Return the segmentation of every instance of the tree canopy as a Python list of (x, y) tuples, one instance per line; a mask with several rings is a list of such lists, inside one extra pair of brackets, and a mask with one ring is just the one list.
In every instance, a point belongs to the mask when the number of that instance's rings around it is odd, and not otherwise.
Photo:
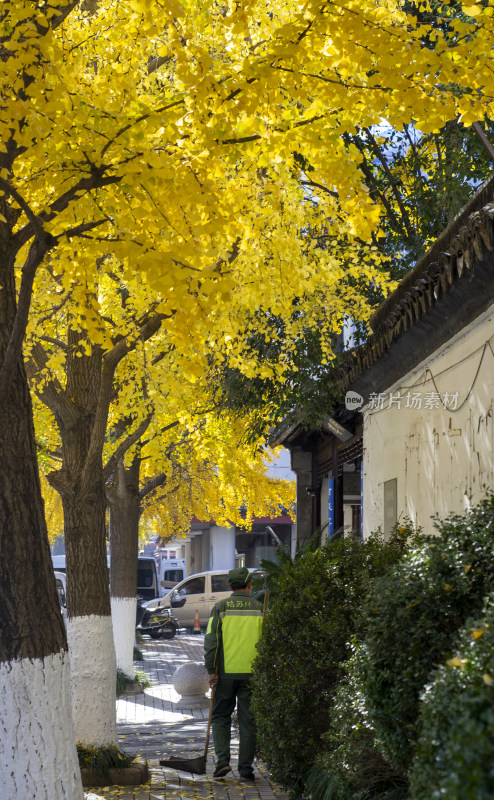
[[(434, 230), (445, 196), (454, 208), (447, 171), (448, 147), (457, 118), (464, 124), (491, 116), (489, 48), (493, 37), (493, 4), (404, 4), (384, 2), (216, 3), (130, 0), (119, 2), (5, 0), (0, 17), (1, 55), (4, 67), (0, 129), (0, 225), (10, 232), (9, 251), (15, 258), (18, 289), (17, 316), (1, 375), (6, 380), (28, 324), (33, 285), (37, 298), (31, 311), (31, 330), (45, 329), (44, 356), (38, 343), (37, 391), (47, 388), (67, 358), (89, 356), (95, 346), (108, 354), (114, 347), (133, 349), (145, 325), (162, 328), (175, 363), (166, 375), (167, 397), (183, 398), (183, 377), (201, 390), (219, 374), (244, 376), (238, 406), (251, 407), (251, 393), (261, 392), (267, 403), (254, 435), (295, 402), (297, 392), (314, 394), (314, 385), (325, 379), (330, 394), (334, 345), (346, 315), (365, 323), (374, 304), (391, 286), (383, 269), (382, 252), (407, 249), (413, 257)], [(142, 423), (147, 411), (136, 412), (135, 383), (124, 378), (119, 384), (119, 400), (128, 392), (132, 418)], [(422, 193), (434, 194), (431, 173), (440, 187), (428, 216), (409, 207)], [(480, 175), (466, 145), (463, 186)], [(57, 330), (62, 324), (73, 333), (61, 348)], [(379, 238), (379, 226), (389, 227), (385, 248)], [(134, 361), (133, 378), (142, 373), (142, 361)]]
[[(377, 248), (370, 242), (381, 217), (384, 198), (361, 173), (371, 145), (360, 134), (384, 120), (394, 131), (412, 123), (425, 134), (437, 132), (445, 122), (460, 117), (464, 124), (492, 115), (489, 53), (494, 32), (491, 3), (464, 5), (462, 14), (448, 4), (436, 7), (432, 32), (425, 9), (421, 21), (392, 2), (215, 3), (129, 0), (110, 2), (5, 0), (0, 19), (4, 79), (1, 86), (0, 157), (1, 223), (12, 232), (11, 246), (20, 273), (17, 323), (3, 375), (21, 341), (27, 318), (33, 277), (42, 260), (58, 278), (58, 285), (85, 309), (77, 323), (88, 329), (92, 344), (108, 345), (95, 314), (87, 313), (87, 299), (100, 271), (109, 272), (118, 264), (126, 292), (144, 275), (156, 299), (155, 308), (175, 345), (186, 355), (183, 366), (192, 381), (204, 374), (205, 354), (216, 348), (248, 377), (282, 377), (288, 365), (267, 359), (258, 364), (244, 350), (245, 332), (255, 308), (264, 310), (255, 320), (269, 336), (270, 315), (281, 317), (289, 335), (308, 325), (319, 325), (329, 355), (332, 337), (350, 308), (353, 319), (366, 319), (370, 312), (366, 289), (386, 286)], [(292, 314), (293, 302), (302, 307), (303, 314)]]
[[(248, 378), (284, 378), (294, 366), (293, 347), (266, 348), (263, 359), (254, 356), (247, 347), (252, 336), (269, 341), (274, 330), (283, 330), (288, 342), (312, 328), (320, 330), (321, 357), (329, 361), (346, 314), (364, 322), (370, 315), (374, 294), (388, 287), (380, 253), (373, 241), (382, 215), (382, 201), (363, 180), (361, 149), (347, 138), (383, 124), (397, 131), (410, 124), (427, 136), (457, 117), (465, 125), (493, 118), (492, 51), (494, 29), (492, 0), (457, 5), (421, 3), (419, 18), (393, 0), (214, 1), (175, 0), (4, 0), (0, 9), (0, 436), (3, 448), (0, 478), (0, 526), (3, 561), (10, 582), (2, 586), (1, 671), (12, 710), (2, 739), (17, 742), (30, 752), (8, 754), (2, 775), (7, 795), (47, 798), (83, 797), (75, 768), (68, 704), (66, 642), (53, 580), (35, 454), (34, 433), (22, 349), (32, 310), (34, 322), (43, 290), (59, 308), (48, 321), (41, 313), (36, 332), (60, 341), (59, 318), (67, 348), (25, 348), (41, 377), (38, 392), (53, 392), (53, 383), (69, 361), (82, 363), (67, 383), (57, 412), (86, 462), (82, 483), (66, 450), (64, 514), (73, 532), (67, 559), (77, 566), (84, 551), (87, 571), (73, 577), (74, 604), (69, 609), (73, 631), (81, 630), (78, 659), (71, 656), (71, 675), (84, 674), (94, 625), (101, 630), (100, 654), (110, 654), (109, 605), (104, 543), (103, 444), (114, 383), (101, 380), (105, 369), (116, 376), (126, 357), (160, 331), (173, 354), (175, 368), (167, 371), (170, 393), (179, 396), (178, 373), (201, 393), (213, 362), (222, 360)], [(74, 706), (92, 713), (81, 714), (82, 737), (95, 741), (114, 737), (112, 684), (95, 669), (90, 692), (83, 690)], [(114, 282), (119, 290), (109, 304), (99, 286)], [(116, 305), (136, 305), (131, 327)], [(147, 419), (140, 405), (131, 416), (137, 427)], [(47, 751), (57, 773), (43, 771), (43, 756)], [(439, 11), (444, 23), (431, 25), (426, 13)], [(31, 554), (19, 572), (19, 552)], [(131, 405), (132, 396), (122, 389), (120, 399)]]

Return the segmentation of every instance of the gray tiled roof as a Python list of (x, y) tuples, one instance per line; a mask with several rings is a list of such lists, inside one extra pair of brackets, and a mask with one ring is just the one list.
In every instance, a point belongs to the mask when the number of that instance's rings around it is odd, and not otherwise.
[[(398, 358), (403, 358), (403, 351), (394, 347), (395, 343), (412, 328), (417, 328), (416, 355), (415, 361), (420, 361), (427, 355), (426, 348), (428, 339), (433, 349), (441, 344), (438, 334), (438, 315), (451, 317), (453, 310), (458, 310), (456, 325), (452, 322), (441, 338), (445, 341), (494, 303), (494, 175), (481, 188), (429, 250), (404, 277), (396, 289), (378, 308), (371, 321), (373, 332), (366, 342), (348, 353), (342, 362), (340, 385), (343, 391), (352, 386), (384, 356), (391, 357), (394, 349)], [(420, 337), (418, 329), (420, 323), (423, 332), (429, 320), (431, 330)], [(470, 299), (467, 312), (466, 293)], [(412, 339), (407, 347), (414, 347)]]

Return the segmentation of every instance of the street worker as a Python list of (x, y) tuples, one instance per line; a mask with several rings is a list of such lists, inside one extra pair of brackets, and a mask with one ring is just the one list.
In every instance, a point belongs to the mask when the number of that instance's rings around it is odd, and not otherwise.
[(228, 584), (233, 593), (227, 598), (216, 603), (209, 619), (204, 642), (205, 650), (205, 665), (209, 675), (209, 684), (215, 691), (212, 709), (212, 725), (213, 739), (216, 755), (216, 766), (212, 777), (221, 778), (231, 771), (230, 760), (231, 723), (236, 703), (239, 729), (239, 746), (238, 771), (241, 779), (254, 781), (253, 763), (256, 743), (256, 727), (251, 708), (251, 691), (250, 680), (256, 647), (262, 631), (263, 608), (251, 595), (252, 589), (251, 575), (246, 567), (232, 569), (228, 574)]

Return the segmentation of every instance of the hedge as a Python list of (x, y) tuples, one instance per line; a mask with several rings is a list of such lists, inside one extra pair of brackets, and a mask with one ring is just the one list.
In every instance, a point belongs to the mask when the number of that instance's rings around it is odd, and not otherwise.
[(336, 691), (330, 714), (329, 730), (322, 738), (322, 747), (307, 781), (305, 796), (314, 800), (365, 800), (379, 796), (383, 800), (404, 800), (407, 795), (408, 782), (405, 776), (390, 765), (383, 756), (374, 730), (371, 726), (359, 677), (363, 652), (362, 644), (353, 647), (353, 655), (345, 664), (343, 677)]
[(469, 616), (478, 614), (482, 608), (485, 595), (494, 588), (494, 497), (490, 497), (464, 516), (454, 515), (437, 525), (439, 535), (428, 537), (423, 547), (414, 550), (392, 571), (377, 580), (366, 610), (365, 648), (360, 670), (361, 690), (364, 695), (370, 723), (378, 738), (383, 757), (399, 771), (407, 773), (410, 768), (418, 735), (419, 702), (423, 688), (429, 682), (432, 671), (453, 652), (458, 632)]
[(458, 648), (452, 657), (433, 674), (431, 683), (423, 693), (419, 720), (420, 730), (416, 756), (411, 774), (410, 800), (493, 800), (494, 791), (494, 593), (487, 600), (484, 616), (468, 621), (462, 632)]
[(290, 791), (293, 797), (301, 796), (308, 775), (320, 746), (322, 734), (326, 731), (336, 688), (342, 675), (342, 665), (351, 653), (351, 637), (361, 634), (361, 605), (373, 578), (381, 574), (402, 556), (410, 530), (400, 529), (386, 543), (380, 534), (375, 534), (363, 543), (353, 537), (339, 539), (315, 550), (310, 550), (299, 556), (294, 563), (288, 562), (277, 576), (276, 589), (266, 620), (253, 673), (253, 706), (258, 728), (258, 742), (262, 756), (275, 780)]

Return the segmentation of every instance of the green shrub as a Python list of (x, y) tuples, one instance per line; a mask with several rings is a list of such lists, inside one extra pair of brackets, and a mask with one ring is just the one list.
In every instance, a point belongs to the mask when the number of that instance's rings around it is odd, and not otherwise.
[(133, 651), (133, 660), (136, 661), (142, 661), (144, 658), (142, 651), (138, 647), (134, 646)]
[(147, 675), (144, 671), (136, 669), (134, 678), (132, 678), (122, 671), (117, 669), (116, 688), (116, 692), (117, 696), (121, 695), (128, 691), (130, 686), (134, 690), (137, 683), (141, 689), (150, 687), (152, 685)]
[(125, 753), (112, 745), (99, 747), (95, 746), (89, 747), (79, 743), (76, 745), (80, 768), (86, 768), (100, 775), (106, 779), (111, 768), (123, 768), (131, 766), (135, 762), (135, 757)]
[(130, 686), (135, 686), (135, 680), (122, 671), (117, 668), (116, 679), (116, 692), (117, 696), (118, 696), (126, 692)]
[(327, 730), (329, 713), (337, 684), (341, 676), (341, 666), (350, 653), (350, 639), (360, 628), (360, 605), (372, 578), (383, 573), (390, 563), (395, 563), (404, 551), (409, 530), (401, 529), (386, 543), (379, 533), (362, 543), (353, 537), (340, 539), (324, 546), (298, 555), (294, 562), (287, 560), (276, 578), (276, 593), (270, 602), (253, 674), (253, 709), (256, 716), (260, 751), (274, 779), (291, 790), (292, 796), (300, 796), (319, 748), (322, 734)]
[(411, 776), (411, 799), (421, 800), (492, 800), (494, 794), (494, 593), (488, 600), (484, 616), (468, 622), (462, 632), (459, 646), (454, 656), (436, 671), (422, 698), (420, 721), (421, 730)]
[(360, 663), (362, 656), (362, 645), (357, 645), (352, 656), (344, 666), (344, 675), (335, 693), (330, 716), (329, 731), (323, 735), (321, 751), (307, 781), (305, 795), (313, 800), (365, 800), (376, 797), (399, 800), (407, 796), (408, 781), (404, 775), (396, 770), (384, 759), (369, 719), (359, 680)]
[(434, 668), (443, 662), (454, 646), (457, 633), (468, 617), (477, 614), (482, 607), (485, 595), (494, 588), (494, 500), (492, 496), (464, 516), (455, 515), (438, 524), (438, 535), (428, 537), (424, 546), (411, 552), (394, 570), (376, 581), (366, 615), (365, 656), (362, 660), (360, 675), (370, 723), (376, 732), (383, 756), (399, 771), (407, 772), (411, 764), (417, 735), (417, 722), (420, 695)]

